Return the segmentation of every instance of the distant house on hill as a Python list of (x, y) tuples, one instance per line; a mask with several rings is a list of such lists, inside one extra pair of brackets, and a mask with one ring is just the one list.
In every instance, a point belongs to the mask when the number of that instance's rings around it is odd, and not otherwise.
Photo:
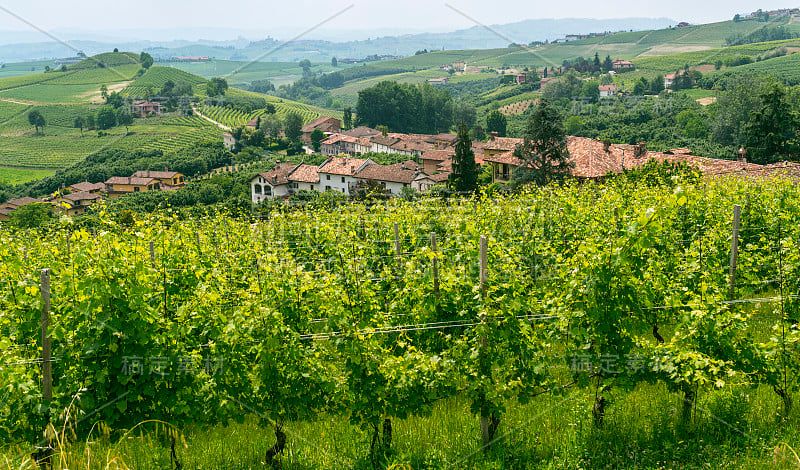
[(616, 95), (620, 92), (617, 86), (612, 84), (609, 85), (601, 85), (597, 88), (599, 88), (599, 95), (602, 99), (602, 97), (608, 97)]
[(443, 77), (439, 78), (434, 78), (428, 79), (428, 83), (432, 84), (433, 85), (443, 85), (448, 83), (449, 79), (449, 77)]
[(173, 171), (159, 171), (141, 170), (135, 172), (131, 177), (140, 178), (156, 178), (163, 186), (183, 186), (185, 183), (185, 176), (181, 173)]
[(229, 133), (223, 133), (223, 143), (226, 149), (230, 151), (232, 151), (235, 147), (236, 143), (236, 139)]
[(158, 179), (151, 177), (144, 178), (140, 177), (122, 177), (116, 176), (108, 179), (105, 183), (109, 197), (114, 198), (126, 194), (148, 191), (157, 191), (161, 189), (161, 184)]
[(319, 130), (326, 134), (337, 133), (341, 131), (341, 120), (332, 117), (324, 116), (320, 116), (320, 117), (302, 126), (303, 139), (307, 144), (311, 144), (311, 133), (317, 130)]
[(162, 114), (162, 105), (159, 103), (146, 100), (140, 100), (132, 103), (131, 108), (131, 114), (140, 118), (144, 118), (151, 114), (158, 115)]
[(92, 194), (96, 194), (101, 192), (105, 190), (105, 183), (89, 183), (88, 181), (84, 181), (70, 185), (65, 188), (71, 192), (87, 192)]
[(614, 71), (618, 71), (631, 70), (635, 69), (635, 64), (629, 61), (621, 59), (614, 59), (612, 62), (612, 68)]

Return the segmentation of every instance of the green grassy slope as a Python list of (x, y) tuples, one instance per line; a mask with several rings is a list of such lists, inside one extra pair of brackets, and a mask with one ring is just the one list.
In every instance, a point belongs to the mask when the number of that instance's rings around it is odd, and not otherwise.
[[(187, 117), (174, 113), (146, 119), (135, 119), (130, 128), (115, 127), (103, 132), (83, 130), (73, 127), (75, 118), (97, 112), (101, 106), (100, 87), (105, 84), (110, 91), (117, 91), (132, 98), (138, 97), (138, 92), (150, 89), (157, 93), (166, 81), (185, 82), (195, 86), (196, 94), (203, 96), (205, 78), (175, 68), (154, 66), (139, 77), (140, 66), (133, 57), (122, 53), (100, 55), (96, 61), (121, 64), (116, 66), (90, 67), (95, 61), (88, 59), (82, 63), (87, 67), (76, 67), (65, 72), (53, 72), (23, 76), (0, 78), (0, 180), (16, 182), (33, 179), (80, 161), (88, 155), (106, 148), (176, 150), (202, 140), (221, 140), (222, 129), (198, 116)], [(341, 117), (341, 112), (334, 112), (269, 96), (256, 94), (231, 88), (228, 94), (260, 96), (275, 104), (278, 115), (284, 115), (291, 111), (299, 112), (306, 122), (322, 114)], [(28, 121), (28, 114), (34, 110), (39, 111), (48, 123), (38, 135)], [(251, 115), (258, 115), (262, 110)]]

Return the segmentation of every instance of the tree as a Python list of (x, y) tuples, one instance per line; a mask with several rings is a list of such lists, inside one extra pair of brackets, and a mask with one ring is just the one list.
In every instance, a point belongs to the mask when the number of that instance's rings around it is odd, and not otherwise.
[(32, 110), (28, 115), (28, 119), (29, 123), (35, 127), (35, 133), (39, 134), (39, 127), (43, 128), (46, 124), (45, 118), (41, 114), (38, 110)]
[(477, 187), (478, 172), (469, 132), (468, 126), (463, 121), (459, 124), (458, 131), (458, 140), (455, 147), (455, 153), (452, 160), (452, 172), (450, 176), (450, 185), (454, 191), (461, 192), (473, 192)]
[(664, 78), (662, 75), (658, 75), (654, 77), (650, 84), (650, 91), (657, 94), (664, 90), (665, 84)]
[(506, 116), (502, 114), (499, 110), (494, 110), (487, 116), (486, 121), (486, 129), (488, 133), (496, 132), (498, 136), (502, 137), (506, 137), (507, 125), (507, 121)]
[(87, 129), (91, 129), (95, 127), (95, 117), (94, 113), (89, 113), (86, 117), (86, 127)]
[(304, 77), (309, 77), (312, 75), (311, 70), (311, 64), (310, 60), (306, 59), (299, 61), (298, 65), (302, 68)]
[(635, 95), (644, 95), (648, 88), (648, 83), (644, 77), (640, 77), (640, 79), (635, 82), (632, 93)]
[(141, 65), (144, 69), (148, 69), (153, 65), (154, 61), (151, 55), (143, 51), (140, 54), (140, 61)]
[(605, 59), (603, 61), (602, 67), (603, 71), (608, 72), (612, 70), (613, 68), (613, 62), (609, 55), (607, 55)]
[(119, 52), (119, 49), (118, 48), (114, 48), (113, 52), (115, 53)]
[(269, 115), (273, 115), (276, 113), (276, 109), (274, 104), (270, 103), (267, 103), (265, 107), (265, 114)]
[(735, 22), (739, 22), (741, 18), (739, 13), (738, 15), (738, 13), (734, 15), (733, 20)]
[(343, 111), (343, 126), (345, 130), (351, 129), (352, 127), (352, 110), (350, 107), (346, 107)]
[(315, 129), (310, 135), (311, 144), (315, 152), (319, 153), (321, 146), (321, 141), (324, 140), (325, 136), (324, 132), (319, 129)]
[(759, 95), (759, 105), (750, 112), (750, 120), (744, 130), (746, 146), (749, 158), (755, 163), (763, 164), (772, 163), (782, 157), (786, 157), (796, 149), (796, 142), (797, 120), (787, 99), (784, 86), (777, 82), (772, 81), (764, 84)]
[(133, 120), (131, 113), (127, 106), (123, 106), (116, 109), (115, 113), (115, 117), (118, 125), (122, 125), (126, 127), (126, 133), (127, 135), (129, 125), (132, 124)]
[(45, 66), (45, 71), (46, 73), (51, 71), (51, 70), (50, 66)]
[(35, 228), (40, 226), (53, 216), (50, 203), (33, 203), (27, 204), (13, 211), (9, 217), (11, 224), (19, 228)]
[(338, 61), (336, 57), (334, 55), (331, 60), (331, 66), (334, 67), (338, 67)]
[(538, 185), (545, 185), (552, 181), (559, 181), (568, 176), (573, 165), (569, 160), (569, 153), (567, 147), (567, 139), (562, 117), (558, 110), (546, 98), (541, 98), (539, 103), (529, 117), (524, 135), (524, 142), (514, 150), (514, 156), (522, 161), (514, 176), (516, 183), (534, 182)]
[(469, 128), (473, 127), (477, 121), (477, 112), (475, 106), (462, 100), (454, 105), (453, 110), (453, 120), (455, 125), (458, 126), (463, 122)]
[(75, 118), (74, 122), (74, 126), (75, 128), (79, 128), (81, 132), (81, 135), (83, 135), (83, 129), (85, 125), (85, 119), (81, 116), (79, 116)]
[(599, 55), (596, 51), (593, 61), (593, 66), (596, 67), (597, 70), (600, 70), (602, 65), (599, 56)]
[(228, 83), (224, 78), (216, 77), (210, 80), (206, 86), (206, 94), (210, 97), (223, 96), (228, 88)]
[(261, 123), (261, 127), (264, 132), (270, 143), (279, 136), (280, 132), (282, 128), (282, 123), (279, 117), (273, 114), (270, 114), (265, 116)]
[(112, 128), (116, 125), (116, 116), (115, 111), (113, 107), (109, 105), (106, 105), (101, 107), (97, 114), (96, 120), (96, 124), (99, 129), (104, 130)]
[(284, 131), (285, 135), (290, 141), (294, 142), (298, 141), (302, 135), (302, 127), (303, 123), (302, 118), (297, 112), (291, 112), (286, 115), (284, 125)]

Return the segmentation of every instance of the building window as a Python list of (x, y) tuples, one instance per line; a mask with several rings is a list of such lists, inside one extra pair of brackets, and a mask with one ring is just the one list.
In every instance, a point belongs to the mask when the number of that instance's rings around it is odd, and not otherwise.
[(138, 187), (134, 187), (134, 192), (139, 192), (140, 190), (140, 188)]
[(272, 195), (272, 190), (271, 186), (268, 186), (268, 185), (264, 187), (264, 193), (267, 197), (268, 196)]
[(254, 184), (254, 193), (256, 194), (260, 194), (262, 193), (262, 189), (260, 185), (256, 184), (255, 186)]
[(341, 180), (342, 183), (345, 183), (345, 177), (342, 177)]
[(326, 175), (326, 179), (328, 180), (332, 179), (330, 177), (330, 175)]
[(314, 185), (310, 185), (310, 190), (314, 191), (312, 190), (314, 190)]
[(328, 185), (326, 185), (325, 188), (326, 191), (330, 190), (332, 188)]

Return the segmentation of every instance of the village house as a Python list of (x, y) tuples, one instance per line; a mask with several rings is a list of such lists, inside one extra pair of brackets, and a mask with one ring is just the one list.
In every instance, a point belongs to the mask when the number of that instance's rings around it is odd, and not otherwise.
[(289, 195), (289, 174), (296, 169), (299, 165), (288, 163), (282, 163), (278, 161), (273, 169), (267, 172), (260, 173), (250, 180), (251, 190), (251, 199), (253, 203), (258, 203), (269, 198), (281, 197)]
[(0, 205), (0, 221), (10, 219), (10, 214), (17, 209), (26, 205), (31, 204), (37, 203), (41, 203), (46, 202), (41, 199), (39, 199), (28, 197), (23, 197), (21, 198), (13, 199), (1, 204)]
[(371, 144), (371, 152), (380, 153), (392, 153), (392, 146), (401, 140), (399, 138), (390, 136), (378, 135), (370, 138)]
[(60, 202), (67, 206), (57, 205), (57, 210), (60, 212), (71, 216), (84, 214), (87, 208), (102, 198), (99, 194), (81, 191), (63, 195)]
[(434, 78), (428, 79), (428, 83), (432, 85), (443, 85), (448, 83), (449, 81), (449, 77), (442, 77), (440, 78)]
[(67, 186), (65, 189), (71, 192), (87, 192), (93, 194), (97, 194), (105, 191), (105, 187), (104, 183), (89, 183), (88, 181), (84, 181)]
[(162, 114), (162, 105), (159, 103), (146, 100), (140, 100), (134, 101), (131, 105), (131, 114), (136, 117), (143, 118), (147, 117), (149, 115), (158, 115)]
[(169, 187), (181, 187), (185, 185), (185, 176), (181, 173), (173, 171), (159, 171), (141, 170), (133, 173), (132, 177), (139, 178), (156, 178), (162, 185), (163, 190), (173, 189)]
[(306, 191), (318, 191), (320, 179), (317, 165), (301, 164), (290, 172), (288, 177), (289, 183), (289, 190), (290, 194), (305, 190)]
[(458, 136), (455, 134), (443, 133), (434, 136), (434, 144), (438, 148), (442, 148), (453, 147), (458, 140)]
[(341, 133), (352, 137), (361, 138), (367, 138), (381, 134), (381, 131), (364, 126), (359, 126)]
[(601, 98), (614, 96), (619, 93), (619, 89), (615, 85), (611, 84), (609, 85), (601, 85), (597, 88), (599, 88), (599, 95)]
[(517, 146), (523, 142), (524, 139), (503, 137), (498, 137), (496, 132), (492, 132), (488, 141), (484, 145), (484, 160), (488, 161), (488, 157), (514, 150)]
[(403, 188), (411, 186), (411, 184), (419, 174), (419, 165), (412, 161), (390, 165), (369, 164), (362, 168), (356, 175), (356, 180), (360, 182), (374, 182), (380, 185), (385, 190), (386, 194), (393, 195), (399, 195)]
[(156, 178), (124, 177), (115, 176), (108, 179), (105, 183), (109, 197), (117, 197), (126, 194), (148, 191), (156, 191), (161, 189), (161, 183)]
[(246, 126), (248, 129), (255, 130), (260, 126), (260, 116), (258, 116), (253, 118), (246, 123)]
[(326, 134), (337, 133), (341, 132), (341, 120), (331, 117), (321, 116), (316, 119), (302, 126), (303, 140), (306, 144), (311, 144), (311, 133), (315, 130), (319, 130)]
[(236, 139), (234, 138), (232, 134), (225, 132), (227, 133), (223, 133), (223, 143), (226, 149), (230, 151), (232, 151), (235, 147), (236, 143)]
[(620, 71), (631, 70), (635, 69), (635, 64), (629, 61), (621, 59), (614, 59), (612, 62), (612, 70), (616, 71)]
[(356, 174), (368, 165), (373, 165), (376, 163), (369, 159), (358, 159), (346, 157), (330, 157), (318, 167), (320, 191), (326, 191), (330, 190), (340, 192), (346, 195), (350, 195), (350, 185), (357, 183)]
[(419, 160), (421, 164), (423, 172), (429, 175), (437, 171), (438, 165), (451, 158), (455, 153), (454, 149), (445, 149), (443, 150), (429, 150), (425, 152), (420, 156)]

